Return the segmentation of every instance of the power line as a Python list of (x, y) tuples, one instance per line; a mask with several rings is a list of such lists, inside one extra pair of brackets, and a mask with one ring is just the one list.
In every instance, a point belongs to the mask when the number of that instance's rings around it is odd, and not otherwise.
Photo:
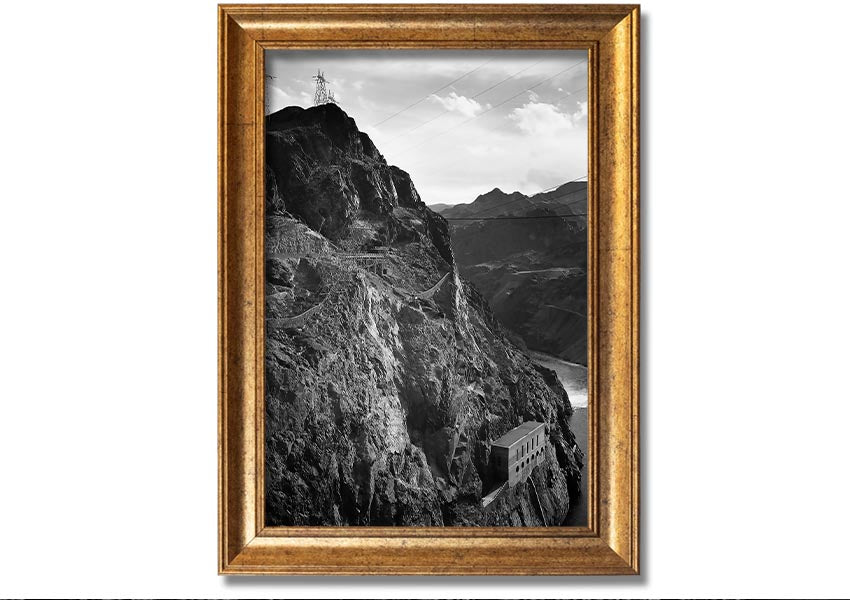
[[(572, 191), (562, 195), (546, 199), (547, 201), (551, 201), (560, 199), (568, 197), (575, 194), (588, 191), (586, 187), (580, 189)], [(508, 204), (520, 201), (521, 199), (517, 199), (502, 205), (486, 209), (481, 213), (485, 213)], [(580, 199), (565, 203), (564, 206), (568, 206), (577, 202), (581, 200)]]
[(587, 175), (583, 175), (572, 180), (562, 183), (557, 184), (549, 188), (538, 191), (531, 197), (547, 193), (565, 185), (569, 183), (576, 182), (588, 176)]
[(479, 221), (502, 220), (514, 220), (537, 219), (562, 218), (579, 217), (588, 216), (588, 213), (572, 213), (574, 214), (560, 215), (540, 215), (518, 216), (490, 217), (443, 217), (448, 221)]
[(482, 68), (482, 67), (496, 59), (489, 59), (472, 70), (467, 72), (445, 85), (421, 98), (415, 102), (380, 121), (371, 126), (376, 127), (390, 120), (422, 102), (432, 95), (449, 87), (460, 80)]
[(483, 90), (472, 96), (472, 98), (476, 98), (484, 94), (505, 82), (522, 73), (543, 62), (543, 60), (540, 60), (527, 67), (524, 68), (516, 72), (505, 79)]
[[(431, 137), (424, 140), (418, 144), (409, 147), (405, 149), (400, 150), (398, 154), (403, 154), (421, 146), (430, 141), (466, 124), (484, 115), (514, 99), (544, 84), (558, 76), (579, 66), (587, 63), (580, 61), (570, 67), (559, 72), (516, 94), (497, 104), (470, 118)], [(586, 89), (586, 85), (585, 87), (573, 91), (569, 93), (570, 95)]]
[[(466, 124), (475, 119), (515, 98), (515, 96), (503, 102), (498, 105), (494, 106), (478, 115), (463, 122), (454, 127), (445, 130), (431, 137), (424, 140), (418, 144), (411, 146), (400, 151), (398, 154), (403, 154), (417, 148), (438, 137), (440, 137), (445, 134), (456, 128)], [(406, 163), (406, 167), (409, 168), (426, 162), (430, 157), (425, 157), (424, 159), (420, 159), (412, 163)], [(586, 86), (570, 93), (572, 94), (586, 89)], [(522, 92), (517, 95), (518, 96), (525, 92)]]
[[(482, 95), (515, 77), (520, 74), (543, 62), (543, 60), (541, 60), (516, 72), (495, 84), (490, 86), (482, 91), (470, 97), (470, 99), (474, 99)], [(386, 141), (385, 143), (389, 143), (403, 136), (409, 135), (411, 133), (452, 111), (447, 109), (428, 120), (405, 132), (400, 133)]]
[[(556, 200), (568, 197), (572, 195), (580, 193), (585, 191), (585, 200), (586, 198), (587, 186), (583, 187), (585, 188), (574, 190), (563, 195), (550, 198), (547, 198), (547, 200)], [(581, 201), (581, 197), (579, 199), (565, 203), (564, 202), (564, 206), (569, 206), (578, 202)]]

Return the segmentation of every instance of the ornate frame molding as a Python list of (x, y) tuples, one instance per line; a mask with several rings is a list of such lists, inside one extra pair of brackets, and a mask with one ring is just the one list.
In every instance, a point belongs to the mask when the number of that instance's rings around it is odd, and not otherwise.
[[(218, 195), (219, 199), (219, 573), (224, 574), (475, 574), (479, 575), (638, 574), (639, 565), (639, 202), (639, 7), (635, 5), (314, 5), (219, 5)], [(589, 160), (589, 449), (588, 488), (589, 524), (587, 528), (399, 528), (265, 527), (263, 515), (263, 281), (264, 133), (263, 128), (264, 50), (297, 48), (418, 48), (538, 48), (583, 49), (588, 52)]]

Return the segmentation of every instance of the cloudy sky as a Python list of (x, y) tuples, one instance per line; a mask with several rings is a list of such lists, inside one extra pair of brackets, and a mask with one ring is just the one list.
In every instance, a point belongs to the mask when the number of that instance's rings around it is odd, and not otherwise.
[(447, 51), (393, 51), (272, 51), (266, 53), (267, 85), (267, 111), (272, 112), (291, 105), (311, 107), (315, 88), (312, 78), (321, 68), (340, 106), (368, 133), (388, 162), (409, 172), (425, 203), (465, 203), (494, 188), (532, 194), (587, 175), (587, 59), (583, 51), (493, 51), (485, 50)]

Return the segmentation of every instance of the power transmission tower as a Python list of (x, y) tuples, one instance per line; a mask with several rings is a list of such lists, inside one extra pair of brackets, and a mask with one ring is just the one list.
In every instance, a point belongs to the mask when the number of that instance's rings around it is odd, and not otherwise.
[(327, 103), (327, 86), (326, 88), (327, 81), (320, 69), (317, 74), (313, 79), (316, 83), (316, 87), (314, 97), (314, 106), (316, 106)]
[(276, 80), (276, 77), (271, 75), (265, 75), (266, 82), (265, 93), (265, 111), (267, 115), (270, 111), (269, 92), (269, 86), (271, 85), (269, 82)]
[(321, 70), (318, 70), (317, 75), (312, 78), (316, 83), (316, 88), (314, 96), (314, 106), (318, 106), (323, 104), (332, 103), (336, 104), (337, 102), (333, 95), (333, 92), (328, 89), (327, 84), (328, 82)]

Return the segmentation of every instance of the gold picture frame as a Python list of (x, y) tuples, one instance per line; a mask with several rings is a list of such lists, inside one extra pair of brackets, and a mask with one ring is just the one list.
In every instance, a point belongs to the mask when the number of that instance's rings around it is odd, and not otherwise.
[[(639, 7), (635, 5), (376, 5), (221, 5), (218, 10), (218, 116), (219, 494), (219, 574), (423, 575), (470, 574), (478, 575), (633, 574), (639, 573), (639, 200)], [(264, 51), (274, 49), (475, 49), (482, 48), (585, 49), (588, 54), (589, 163), (588, 362), (589, 373), (588, 526), (579, 528), (265, 527), (263, 514), (264, 214)]]

